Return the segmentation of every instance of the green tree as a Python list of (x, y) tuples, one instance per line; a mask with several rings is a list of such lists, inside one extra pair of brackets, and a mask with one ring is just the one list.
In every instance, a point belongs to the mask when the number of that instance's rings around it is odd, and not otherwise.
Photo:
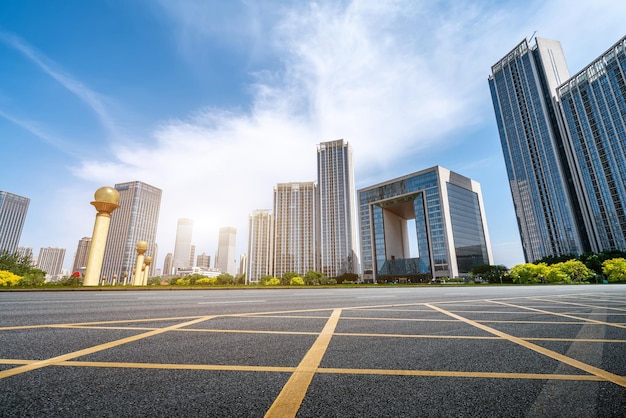
[(513, 282), (521, 284), (543, 283), (546, 279), (550, 271), (549, 267), (544, 263), (535, 264), (531, 263), (517, 265), (511, 268), (509, 275), (513, 280)]
[(491, 283), (501, 283), (509, 280), (508, 273), (508, 268), (503, 265), (492, 265), (486, 264), (477, 266), (476, 266), (470, 271), (474, 278), (479, 278), (478, 277)]
[(22, 286), (42, 286), (45, 282), (45, 275), (46, 273), (42, 270), (34, 268), (31, 268), (30, 271), (25, 274), (22, 278), (19, 284)]
[(19, 276), (23, 276), (28, 273), (33, 269), (32, 264), (32, 259), (28, 256), (21, 256), (16, 252), (11, 254), (8, 250), (2, 250), (0, 253), (0, 270), (9, 271)]
[(274, 277), (270, 275), (266, 275), (259, 278), (259, 284), (264, 285), (266, 284), (266, 282), (274, 278)]
[(590, 279), (594, 276), (594, 272), (589, 268), (581, 261), (572, 259), (567, 261), (558, 263), (551, 266), (551, 268), (560, 272), (564, 274), (566, 277), (566, 279), (562, 281), (571, 282), (576, 282), (578, 283), (586, 281)]
[(161, 284), (163, 279), (159, 276), (154, 277), (148, 278), (147, 283), (147, 285), (155, 286)]
[(281, 278), (281, 284), (282, 284), (286, 285), (290, 283), (290, 281), (293, 277), (297, 277), (301, 276), (297, 273), (292, 271), (288, 271), (283, 274)]
[(231, 275), (227, 273), (222, 273), (216, 277), (219, 284), (226, 285), (234, 284), (234, 277)]
[(305, 274), (304, 279), (305, 283), (308, 285), (317, 285), (321, 284), (324, 279), (325, 281), (325, 276), (320, 272), (310, 270)]
[(603, 272), (606, 276), (608, 281), (612, 282), (626, 280), (626, 260), (623, 258), (613, 258), (615, 259), (610, 259), (603, 262)]

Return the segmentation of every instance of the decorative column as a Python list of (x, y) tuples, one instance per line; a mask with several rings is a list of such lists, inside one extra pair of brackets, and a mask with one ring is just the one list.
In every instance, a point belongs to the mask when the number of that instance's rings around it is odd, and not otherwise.
[(147, 285), (147, 281), (149, 274), (150, 266), (152, 262), (152, 257), (150, 256), (146, 256), (144, 260), (145, 267), (145, 271), (142, 283), (143, 286)]
[(95, 192), (94, 197), (95, 201), (91, 202), (98, 212), (96, 216), (92, 237), (91, 245), (84, 277), (83, 286), (98, 286), (102, 267), (103, 260), (112, 212), (119, 207), (119, 192), (113, 188), (105, 186), (100, 188)]
[(149, 244), (145, 241), (138, 241), (136, 245), (136, 250), (138, 254), (134, 274), (132, 278), (132, 286), (141, 286), (143, 281), (142, 269), (144, 262), (144, 254), (147, 250)]

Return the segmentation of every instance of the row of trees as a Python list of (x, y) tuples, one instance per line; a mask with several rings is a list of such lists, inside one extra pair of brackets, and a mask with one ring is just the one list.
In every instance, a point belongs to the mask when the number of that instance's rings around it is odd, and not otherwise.
[(535, 283), (579, 283), (593, 281), (597, 282), (605, 280), (611, 282), (626, 281), (626, 253), (619, 251), (607, 251), (597, 254), (587, 253), (579, 256), (571, 255), (556, 257), (547, 257), (536, 262), (516, 265), (509, 270), (504, 266), (485, 265), (475, 267), (471, 272), (473, 277), (491, 282), (509, 282), (522, 284)]

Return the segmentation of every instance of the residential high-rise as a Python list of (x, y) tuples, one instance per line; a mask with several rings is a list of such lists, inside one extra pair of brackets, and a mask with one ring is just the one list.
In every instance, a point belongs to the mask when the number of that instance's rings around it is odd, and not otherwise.
[(84, 274), (86, 267), (92, 240), (91, 237), (83, 237), (79, 242), (76, 252), (72, 269), (72, 273), (78, 272), (82, 275)]
[[(363, 266), (363, 280), (376, 282), (401, 280), (422, 281), (440, 277), (467, 277), (473, 267), (493, 263), (492, 255), (480, 185), (475, 181), (438, 166), (358, 190), (361, 252)], [(413, 241), (416, 248), (410, 248)]]
[(65, 248), (54, 248), (48, 247), (46, 248), (41, 248), (37, 260), (37, 268), (38, 268), (46, 272), (46, 281), (55, 281), (59, 279), (62, 273), (62, 268), (66, 250)]
[(564, 133), (569, 140), (569, 150), (572, 154), (575, 182), (583, 209), (583, 225), (593, 252), (615, 249), (626, 251), (626, 37), (624, 37), (598, 58), (563, 84), (557, 90), (560, 109), (564, 121), (563, 125)]
[(195, 254), (196, 249), (195, 245), (191, 245), (190, 252), (189, 262), (189, 266), (192, 267), (194, 266)]
[(193, 226), (193, 220), (185, 218), (178, 219), (175, 245), (173, 259), (173, 268), (175, 272), (179, 269), (185, 270), (193, 266), (193, 259), (191, 253), (191, 246)]
[(248, 251), (246, 275), (246, 283), (257, 283), (261, 277), (272, 274), (272, 268), (273, 246), (274, 244), (273, 217), (270, 210), (255, 210), (249, 217), (248, 247)]
[(274, 202), (273, 206), (274, 220), (274, 240), (273, 273), (275, 277), (280, 277), (287, 272), (295, 272), (303, 275), (310, 270), (319, 271), (318, 228), (317, 218), (318, 214), (318, 199), (317, 186), (315, 182), (303, 182), (301, 183), (279, 183), (274, 189)]
[(526, 39), (493, 67), (489, 80), (498, 127), (525, 254), (526, 261), (534, 261), (544, 257), (579, 253), (585, 251), (626, 250), (626, 104), (626, 36), (577, 74), (570, 78), (560, 44), (556, 41), (537, 38), (534, 47)]
[(167, 253), (164, 260), (163, 273), (164, 276), (168, 276), (172, 274), (173, 270), (173, 257), (172, 253)]
[(559, 42), (536, 37), (536, 44), (532, 48), (528, 40), (523, 41), (492, 67), (489, 83), (508, 176), (526, 261), (534, 261), (544, 257), (580, 253), (585, 247), (579, 228), (580, 210), (573, 194), (569, 163), (565, 155), (566, 141), (558, 127), (554, 101), (557, 86), (569, 79), (569, 73), (561, 46)]
[(31, 259), (31, 263), (33, 259), (33, 249), (30, 247), (18, 247), (17, 250), (17, 254), (21, 257), (26, 257), (30, 259)]
[(218, 248), (215, 263), (215, 267), (223, 273), (227, 273), (233, 276), (237, 274), (236, 240), (236, 228), (232, 227), (224, 227), (219, 229), (219, 235)]
[(352, 159), (352, 149), (346, 141), (341, 139), (320, 143), (317, 147), (317, 164), (319, 203), (319, 217), (320, 271), (328, 277), (336, 277), (346, 273), (357, 273), (358, 262), (355, 251), (356, 241), (355, 216), (356, 216), (354, 179)]
[(210, 269), (211, 261), (211, 257), (205, 253), (203, 252), (202, 254), (197, 256), (196, 266), (205, 269)]
[(18, 247), (28, 208), (31, 199), (4, 191), (0, 191), (0, 251), (6, 250), (11, 254), (15, 253)]
[[(132, 283), (132, 276), (134, 272), (137, 257), (136, 246), (138, 241), (146, 241), (148, 245), (146, 256), (156, 257), (156, 237), (160, 207), (162, 191), (155, 187), (139, 181), (116, 184), (114, 188), (119, 192), (120, 198), (118, 203), (120, 207), (112, 213), (110, 226), (104, 256), (101, 276), (105, 277), (110, 282), (115, 274), (118, 278), (118, 282), (122, 281), (125, 273), (127, 274), (128, 283)], [(157, 264), (154, 257), (151, 269)]]

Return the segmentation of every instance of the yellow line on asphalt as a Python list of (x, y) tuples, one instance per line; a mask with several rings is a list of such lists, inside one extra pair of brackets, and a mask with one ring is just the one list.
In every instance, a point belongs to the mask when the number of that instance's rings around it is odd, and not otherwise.
[(316, 371), (329, 344), (342, 312), (342, 309), (335, 309), (332, 313), (321, 333), (311, 348), (304, 357), (279, 394), (265, 416), (269, 418), (276, 418), (295, 417)]
[(570, 305), (574, 305), (584, 307), (588, 307), (596, 309), (600, 309), (615, 310), (623, 312), (626, 312), (626, 309), (622, 308), (609, 307), (605, 306), (600, 306), (581, 303), (573, 302), (560, 301), (548, 299), (538, 298), (534, 298), (531, 300), (554, 303)]
[[(497, 301), (492, 301), (494, 303), (511, 307), (515, 307), (532, 311), (544, 314), (562, 317), (583, 321), (587, 325), (600, 325), (611, 326), (619, 328), (626, 328), (626, 325), (619, 323), (613, 323), (575, 316), (562, 313), (548, 311), (529, 307), (514, 305), (508, 303)], [(542, 323), (541, 321), (536, 323)], [(571, 321), (566, 323), (572, 323)], [(604, 309), (602, 308), (596, 308), (599, 309)]]
[(419, 370), (369, 369), (353, 369), (331, 368), (319, 368), (316, 372), (327, 374), (375, 375), (409, 376), (430, 377), (451, 377), (474, 378), (503, 379), (523, 379), (556, 380), (591, 381), (604, 381), (605, 379), (596, 376), (588, 375), (541, 374), (517, 373), (479, 372)]
[(446, 314), (488, 332), (534, 351), (552, 358), (569, 365), (609, 381), (626, 388), (626, 378), (609, 372), (590, 365), (545, 348), (522, 339), (500, 331), (477, 322), (463, 317), (443, 309), (434, 305), (426, 304), (430, 307), (435, 310)]
[(218, 371), (236, 371), (259, 372), (293, 373), (297, 367), (268, 366), (238, 365), (220, 365), (198, 364), (183, 364), (161, 363), (142, 363), (120, 362), (100, 362), (78, 361), (65, 361), (60, 363), (55, 364), (55, 366), (89, 367), (108, 368), (122, 368), (145, 369), (191, 370)]
[(130, 323), (152, 322), (167, 321), (174, 321), (185, 320), (195, 318), (199, 318), (199, 316), (190, 316), (186, 317), (158, 318), (140, 319), (118, 320), (92, 322), (72, 323), (60, 324), (54, 323), (50, 324), (28, 325), (4, 327), (0, 327), (0, 331), (11, 330), (46, 328), (64, 328), (73, 326), (90, 325), (100, 325), (109, 324)]
[(215, 316), (205, 316), (186, 322), (159, 329), (136, 335), (117, 340), (69, 353), (44, 360), (39, 361), (11, 369), (0, 371), (0, 379), (45, 367), (58, 363), (118, 346), (131, 342), (150, 337), (173, 330), (209, 320)]

